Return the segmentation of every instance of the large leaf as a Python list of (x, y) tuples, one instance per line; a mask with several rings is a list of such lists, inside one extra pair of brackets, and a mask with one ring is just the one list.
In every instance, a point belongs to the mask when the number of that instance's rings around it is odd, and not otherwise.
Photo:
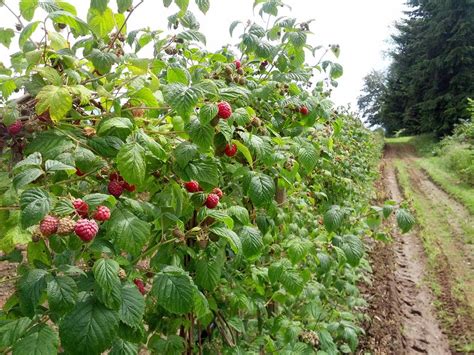
[(197, 119), (192, 121), (189, 125), (189, 134), (192, 140), (196, 145), (205, 150), (209, 148), (213, 142), (214, 134), (214, 128), (209, 124), (203, 124)]
[(76, 304), (75, 308), (63, 319), (59, 326), (59, 332), (62, 346), (68, 353), (80, 355), (85, 354), (99, 354), (109, 348), (112, 344), (118, 329), (119, 317), (116, 311), (110, 310), (100, 303), (95, 298), (88, 296)]
[(122, 146), (118, 153), (117, 158), (117, 166), (120, 173), (127, 182), (132, 184), (142, 185), (144, 181), (146, 176), (146, 172), (145, 151), (138, 143), (129, 143)]
[(58, 86), (48, 85), (43, 87), (36, 97), (38, 101), (36, 105), (36, 113), (41, 114), (48, 111), (50, 116), (53, 121), (58, 121), (65, 117), (66, 113), (72, 108), (72, 98), (69, 92), (66, 87)]
[(325, 213), (324, 218), (324, 225), (326, 229), (330, 232), (332, 232), (338, 230), (342, 225), (344, 218), (345, 214), (343, 210), (338, 206), (333, 206)]
[(138, 255), (147, 241), (150, 235), (150, 225), (146, 222), (140, 219), (128, 210), (121, 208), (116, 208), (112, 213), (111, 218), (108, 224), (109, 226), (107, 233), (116, 242), (118, 247), (134, 255)]
[(25, 334), (33, 320), (23, 317), (13, 320), (4, 321), (0, 322), (0, 349), (2, 348), (4, 349), (10, 347), (19, 339)]
[(20, 34), (19, 41), (19, 46), (22, 47), (23, 47), (37, 28), (41, 21), (34, 21), (36, 22), (32, 22), (25, 26)]
[(164, 91), (165, 99), (176, 112), (184, 117), (188, 117), (198, 102), (198, 101), (201, 96), (201, 91), (194, 88), (186, 86), (182, 84), (177, 83), (166, 86)]
[(91, 61), (100, 74), (105, 74), (110, 72), (112, 65), (116, 63), (117, 59), (115, 54), (103, 51), (97, 49), (93, 49), (88, 57)]
[(47, 270), (37, 269), (30, 270), (22, 276), (18, 284), (18, 289), (20, 300), (20, 304), (22, 309), (25, 314), (29, 316), (33, 316), (38, 305), (47, 287), (46, 278), (48, 274)]
[(18, 174), (16, 174), (13, 180), (13, 186), (17, 189), (19, 189), (25, 186), (34, 181), (44, 174), (44, 173), (41, 169), (37, 168), (32, 168), (23, 171)]
[(48, 193), (44, 190), (40, 188), (33, 188), (24, 191), (20, 196), (21, 218), (21, 222), (23, 229), (36, 224), (44, 218), (50, 210), (52, 206), (51, 200)]
[(0, 27), (0, 43), (3, 45), (8, 49), (15, 35), (15, 32), (12, 30), (13, 29)]
[(211, 227), (211, 232), (217, 235), (226, 239), (234, 253), (239, 255), (242, 249), (242, 242), (238, 235), (233, 231), (227, 228), (214, 226), (216, 227)]
[(347, 260), (350, 265), (354, 266), (358, 265), (364, 253), (364, 246), (362, 241), (357, 236), (351, 235), (347, 235), (343, 237), (343, 242), (340, 248), (344, 251)]
[(114, 343), (109, 355), (134, 355), (138, 354), (139, 346), (140, 345), (118, 338), (114, 340)]
[(208, 0), (196, 0), (196, 4), (197, 4), (199, 9), (205, 14), (206, 14), (210, 7), (210, 1)]
[(266, 205), (272, 201), (275, 194), (275, 185), (273, 179), (267, 175), (263, 174), (256, 174), (251, 177), (248, 193), (251, 200), (253, 204), (257, 207), (262, 207)]
[(143, 319), (145, 308), (145, 302), (144, 298), (135, 285), (127, 284), (122, 287), (122, 304), (119, 312), (120, 320), (124, 323), (131, 327), (139, 327), (143, 321)]
[(101, 258), (95, 262), (92, 270), (93, 272), (96, 283), (103, 289), (107, 291), (111, 291), (118, 286), (120, 286), (120, 279), (118, 274), (120, 267), (118, 263), (114, 260)]
[(239, 233), (241, 237), (242, 243), (242, 247), (243, 255), (248, 258), (252, 259), (259, 256), (264, 246), (262, 238), (260, 231), (256, 228), (247, 226), (244, 226)]
[(97, 37), (102, 38), (108, 35), (112, 31), (115, 26), (115, 19), (112, 11), (109, 7), (103, 12), (97, 9), (90, 8), (87, 17), (87, 22), (93, 32)]
[(158, 304), (171, 313), (182, 314), (188, 313), (193, 310), (195, 288), (189, 276), (182, 269), (175, 267), (167, 267), (156, 275), (152, 289), (152, 294), (157, 297)]
[(48, 303), (51, 309), (56, 312), (63, 312), (73, 308), (75, 304), (77, 297), (77, 286), (73, 279), (68, 276), (56, 276), (49, 279), (47, 285), (47, 289)]
[(196, 263), (196, 281), (197, 285), (207, 290), (212, 291), (217, 285), (220, 279), (221, 273), (221, 269), (222, 265), (216, 260), (199, 259)]
[(45, 324), (40, 324), (31, 329), (28, 334), (13, 346), (13, 355), (38, 355), (57, 354), (59, 346), (59, 340), (57, 332), (52, 330), (50, 327)]
[(396, 217), (397, 223), (402, 232), (402, 233), (406, 233), (411, 230), (411, 229), (414, 225), (416, 223), (415, 219), (409, 211), (403, 208), (399, 208), (401, 209), (397, 210)]

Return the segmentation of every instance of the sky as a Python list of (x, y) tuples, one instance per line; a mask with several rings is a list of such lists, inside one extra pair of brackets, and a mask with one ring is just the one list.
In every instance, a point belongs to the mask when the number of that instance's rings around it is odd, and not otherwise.
[[(388, 40), (394, 31), (393, 26), (403, 15), (405, 0), (285, 0), (292, 9), (282, 8), (281, 15), (293, 17), (304, 21), (314, 19), (309, 28), (313, 34), (308, 39), (309, 44), (315, 46), (319, 45), (340, 44), (341, 52), (339, 59), (327, 57), (342, 64), (344, 71), (343, 77), (339, 79), (339, 85), (333, 92), (332, 100), (338, 105), (350, 104), (354, 110), (363, 84), (363, 77), (373, 69), (384, 69), (390, 62), (383, 53), (389, 48)], [(244, 21), (254, 19), (261, 20), (257, 11), (253, 11), (253, 0), (210, 0), (211, 6), (205, 17), (192, 4), (191, 8), (201, 24), (200, 31), (207, 37), (208, 50), (216, 50), (229, 43), (235, 45), (238, 41), (238, 27), (231, 39), (228, 26), (235, 20)], [(128, 31), (139, 28), (147, 27), (166, 30), (168, 16), (176, 12), (177, 8), (173, 5), (169, 9), (164, 8), (161, 0), (145, 0), (131, 17), (128, 24)], [(81, 18), (86, 18), (89, 0), (67, 0), (71, 4), (75, 5)], [(14, 26), (15, 20), (4, 8), (0, 8), (1, 27)], [(18, 0), (4, 0), (13, 10), (18, 11)], [(7, 62), (6, 51), (0, 50), (0, 61)], [(36, 11), (38, 18), (42, 15), (40, 11)], [(111, 0), (109, 4), (115, 6), (115, 1)]]

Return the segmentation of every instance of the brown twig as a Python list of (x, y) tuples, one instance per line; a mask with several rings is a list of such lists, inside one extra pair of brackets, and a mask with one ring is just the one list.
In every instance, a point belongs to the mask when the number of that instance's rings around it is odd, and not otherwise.
[(141, 0), (140, 2), (131, 9), (130, 10), (125, 20), (113, 38), (108, 46), (107, 50), (108, 50), (112, 49), (115, 43), (126, 24), (131, 15), (145, 0)]

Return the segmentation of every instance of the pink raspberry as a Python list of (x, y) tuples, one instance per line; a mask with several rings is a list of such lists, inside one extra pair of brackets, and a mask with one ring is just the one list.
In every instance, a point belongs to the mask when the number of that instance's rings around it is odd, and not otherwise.
[(97, 224), (94, 220), (82, 219), (80, 219), (76, 224), (75, 229), (75, 233), (81, 240), (85, 242), (89, 242), (94, 239), (97, 233), (99, 228)]
[(137, 287), (139, 291), (142, 295), (144, 295), (146, 294), (145, 285), (141, 279), (135, 278), (133, 281), (134, 283)]
[(236, 69), (240, 69), (241, 68), (241, 64), (240, 60), (235, 60), (234, 62)]
[(48, 215), (41, 221), (40, 225), (40, 229), (41, 233), (45, 236), (49, 236), (57, 232), (58, 227), (59, 223), (59, 219), (53, 216)]
[(104, 206), (99, 206), (93, 216), (95, 220), (100, 221), (105, 221), (110, 219), (110, 210), (108, 207)]
[(193, 180), (185, 183), (184, 182), (184, 186), (188, 192), (193, 193), (197, 192), (201, 190), (200, 187), (199, 183), (196, 181)]
[(228, 157), (232, 157), (236, 155), (237, 151), (237, 145), (235, 144), (226, 144), (225, 149), (225, 153)]
[(119, 197), (123, 192), (124, 188), (120, 182), (116, 180), (113, 180), (109, 182), (108, 189), (109, 193), (115, 197)]
[(216, 194), (219, 198), (219, 199), (223, 197), (223, 193), (221, 189), (216, 187), (216, 189), (215, 187), (212, 191), (212, 194)]
[(23, 126), (22, 122), (19, 120), (18, 120), (14, 122), (14, 123), (7, 127), (7, 130), (9, 134), (13, 136), (19, 134)]
[(73, 201), (73, 205), (78, 215), (82, 217), (87, 217), (89, 209), (89, 207), (87, 203), (81, 199), (76, 199)]
[(303, 115), (308, 115), (309, 113), (309, 111), (307, 107), (306, 106), (302, 106), (301, 108), (300, 106), (299, 112)]
[(220, 199), (218, 195), (216, 194), (213, 193), (209, 194), (205, 202), (206, 207), (210, 209), (214, 209), (218, 204)]
[(221, 101), (223, 102), (218, 103), (218, 117), (224, 119), (228, 119), (232, 114), (232, 109), (229, 103), (225, 101)]

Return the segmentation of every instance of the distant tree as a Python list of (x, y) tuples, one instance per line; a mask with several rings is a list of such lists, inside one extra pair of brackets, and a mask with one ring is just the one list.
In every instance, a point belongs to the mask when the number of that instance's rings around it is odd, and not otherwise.
[(363, 94), (358, 99), (358, 106), (361, 114), (371, 126), (378, 125), (382, 125), (383, 121), (381, 115), (381, 108), (382, 102), (381, 100), (386, 88), (385, 85), (385, 74), (381, 71), (372, 70), (369, 74), (364, 77), (364, 85), (362, 90)]

